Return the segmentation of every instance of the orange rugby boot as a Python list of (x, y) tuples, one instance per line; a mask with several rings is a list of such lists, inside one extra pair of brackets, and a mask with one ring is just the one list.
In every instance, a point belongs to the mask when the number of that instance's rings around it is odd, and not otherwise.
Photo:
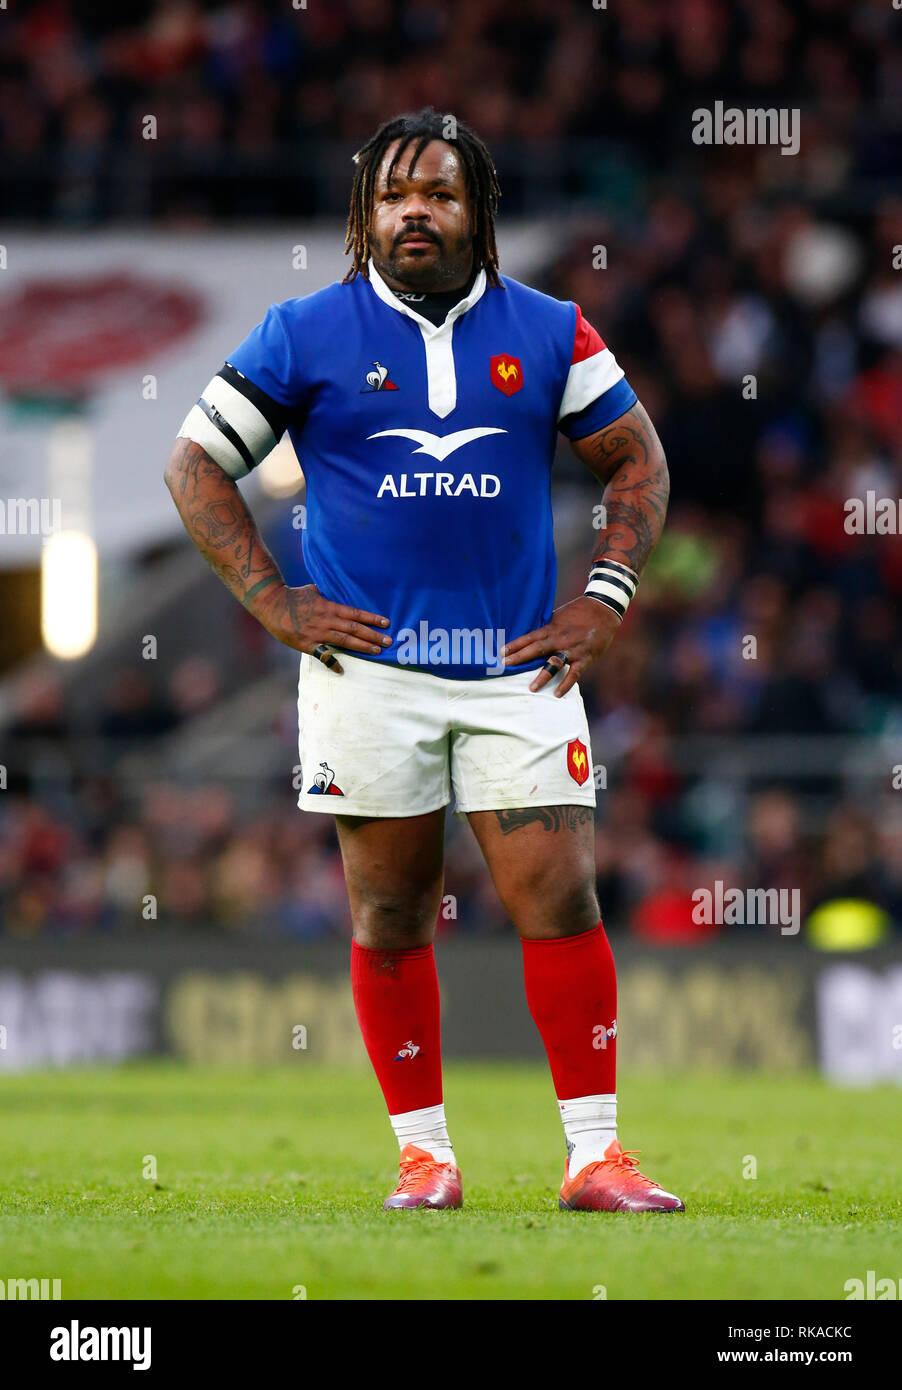
[(414, 1208), (441, 1209), (463, 1207), (461, 1172), (453, 1163), (437, 1162), (430, 1153), (412, 1144), (406, 1144), (400, 1153), (400, 1179), (397, 1187), (383, 1204), (383, 1209)]
[(590, 1163), (573, 1178), (569, 1178), (569, 1157), (566, 1164), (564, 1179), (559, 1198), (559, 1208), (566, 1210), (580, 1211), (681, 1212), (685, 1210), (683, 1202), (675, 1195), (666, 1191), (639, 1171), (636, 1151), (623, 1151), (618, 1141), (614, 1140), (606, 1148), (603, 1160)]

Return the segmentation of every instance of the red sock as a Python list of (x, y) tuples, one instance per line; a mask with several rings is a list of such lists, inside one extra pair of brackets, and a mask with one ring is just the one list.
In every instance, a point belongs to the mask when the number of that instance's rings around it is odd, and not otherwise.
[(616, 977), (614, 959), (601, 921), (595, 928), (576, 936), (546, 940), (522, 940), (526, 993), (529, 1009), (544, 1042), (558, 1100), (594, 1095), (615, 1093), (616, 1050)]
[(365, 948), (352, 941), (351, 976), (354, 1005), (365, 1045), (391, 1116), (443, 1103), (440, 1038), (440, 1006), (438, 982), (432, 945), (417, 948), (387, 951)]

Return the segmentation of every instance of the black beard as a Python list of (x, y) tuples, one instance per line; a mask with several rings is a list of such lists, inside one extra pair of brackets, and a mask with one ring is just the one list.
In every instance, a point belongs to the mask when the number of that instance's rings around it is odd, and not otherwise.
[[(405, 289), (421, 293), (440, 293), (466, 283), (472, 269), (468, 273), (467, 264), (471, 244), (468, 237), (456, 250), (456, 254), (449, 258), (442, 243), (438, 243), (438, 259), (423, 259), (422, 264), (411, 262), (402, 271), (397, 264), (397, 258), (401, 250), (400, 244), (393, 247), (388, 257), (383, 263), (385, 273)], [(383, 268), (374, 255), (377, 270), (383, 273)]]

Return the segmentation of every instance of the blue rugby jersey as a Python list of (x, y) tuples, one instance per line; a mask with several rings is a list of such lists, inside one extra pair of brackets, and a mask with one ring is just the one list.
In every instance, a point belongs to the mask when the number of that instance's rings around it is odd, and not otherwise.
[(416, 666), (446, 677), (469, 679), (539, 667), (542, 660), (503, 670), (498, 664), (500, 646), (551, 619), (556, 577), (550, 486), (557, 430), (576, 440), (610, 424), (637, 401), (612, 353), (572, 302), (559, 301), (504, 275), (502, 288), (489, 287), (480, 269), (470, 291), (437, 327), (392, 293), (370, 260), (369, 275), (271, 306), (264, 319), (232, 354), (189, 414), (179, 434), (196, 440), (233, 478), (244, 476), (265, 457), (287, 428), (307, 482), (304, 560), (310, 576), (325, 598), (388, 616), (394, 643), (381, 654), (363, 659)]

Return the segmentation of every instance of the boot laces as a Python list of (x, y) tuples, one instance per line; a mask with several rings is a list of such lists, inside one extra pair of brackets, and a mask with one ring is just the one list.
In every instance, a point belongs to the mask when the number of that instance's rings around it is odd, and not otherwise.
[(438, 1166), (435, 1160), (409, 1157), (401, 1161), (401, 1175), (396, 1192), (403, 1192), (410, 1191), (431, 1175), (432, 1171)]
[(641, 1152), (640, 1150), (622, 1150), (616, 1157), (602, 1159), (599, 1163), (600, 1167), (609, 1167), (624, 1169), (627, 1175), (632, 1181), (642, 1183), (650, 1187), (657, 1185), (638, 1170), (638, 1157)]

